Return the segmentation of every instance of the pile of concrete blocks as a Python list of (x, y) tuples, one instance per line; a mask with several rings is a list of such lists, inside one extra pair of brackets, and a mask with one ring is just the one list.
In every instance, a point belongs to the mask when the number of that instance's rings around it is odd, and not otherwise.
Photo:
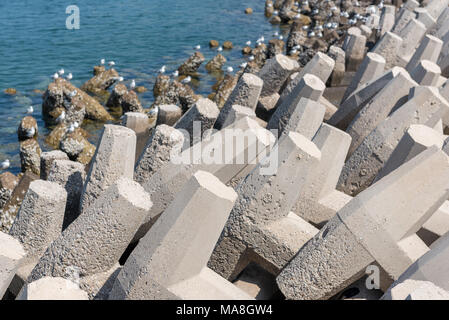
[(40, 160), (40, 176), (23, 183), (21, 205), (8, 234), (0, 233), (0, 294), (6, 299), (152, 299), (385, 299), (449, 299), (449, 83), (449, 0), (431, 0), (422, 5), (414, 0), (408, 0), (400, 9), (388, 4), (348, 30), (344, 41), (316, 54), (302, 69), (293, 57), (278, 53), (266, 61), (257, 73), (242, 71), (222, 108), (208, 98), (200, 98), (183, 114), (171, 105), (161, 106), (155, 128), (151, 128), (146, 115), (130, 112), (125, 114), (121, 125), (105, 125), (91, 164), (87, 166), (69, 160), (63, 152), (44, 152)]

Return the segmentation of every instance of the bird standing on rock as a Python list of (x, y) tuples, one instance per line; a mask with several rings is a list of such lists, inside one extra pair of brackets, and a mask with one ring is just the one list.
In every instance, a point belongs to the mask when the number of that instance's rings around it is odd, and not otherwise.
[(251, 46), (251, 41), (247, 41), (246, 44), (247, 46)]
[(60, 69), (58, 72), (58, 73), (61, 77), (65, 72), (64, 69)]
[(228, 73), (232, 73), (234, 71), (232, 67), (230, 65), (228, 68), (227, 66), (227, 71)]
[(67, 76), (67, 80), (72, 80), (73, 76), (72, 73), (69, 73)]
[(106, 63), (105, 59), (101, 59), (100, 62), (101, 65), (105, 65), (105, 61)]
[(164, 65), (159, 69), (159, 73), (162, 74), (164, 74), (166, 71), (166, 66)]
[(188, 76), (182, 80), (181, 83), (186, 84), (190, 83), (191, 82), (191, 78), (192, 77)]
[(110, 61), (108, 64), (110, 68), (111, 67), (115, 66), (115, 62), (114, 61)]
[(9, 168), (10, 167), (10, 163), (9, 159), (8, 159), (4, 160), (4, 161), (0, 163), (0, 170), (5, 170)]
[(220, 46), (217, 50), (218, 52), (222, 52), (223, 50), (224, 49)]
[(178, 77), (179, 76), (179, 72), (180, 71), (176, 70), (172, 73), (173, 77)]
[(33, 106), (29, 106), (27, 109), (27, 113), (26, 111), (27, 114), (31, 114), (35, 111), (34, 110)]
[(199, 46), (198, 44), (196, 47), (195, 45), (195, 50), (200, 50), (201, 48), (200, 44)]
[(59, 78), (59, 76), (56, 72), (53, 76), (54, 81), (55, 80)]
[(133, 79), (130, 85), (130, 89), (133, 90), (136, 88), (136, 83), (134, 79)]

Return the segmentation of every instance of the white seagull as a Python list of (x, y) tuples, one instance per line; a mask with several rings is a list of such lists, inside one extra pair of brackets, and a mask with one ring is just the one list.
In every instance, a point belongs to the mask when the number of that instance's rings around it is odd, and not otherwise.
[(115, 62), (114, 61), (110, 61), (108, 64), (110, 68), (111, 67), (115, 66)]
[(250, 60), (248, 61), (254, 61), (255, 59), (255, 57), (254, 56), (250, 56), (248, 59)]
[(224, 49), (220, 46), (217, 50), (218, 52), (222, 52), (223, 50)]
[(135, 80), (133, 79), (130, 85), (130, 89), (133, 90), (135, 89), (136, 85)]
[(57, 74), (56, 72), (53, 76), (54, 81), (55, 80), (59, 78), (58, 72)]
[(190, 83), (191, 82), (191, 78), (192, 77), (188, 76), (182, 80), (181, 83), (186, 84)]
[(31, 114), (35, 111), (34, 110), (33, 106), (29, 106), (27, 109), (27, 114)]
[(196, 51), (197, 50), (200, 50), (202, 48), (200, 47), (202, 46), (199, 45), (195, 46)]
[(243, 69), (247, 67), (247, 63), (246, 62), (242, 62), (244, 63), (240, 64), (240, 68), (242, 68)]
[(247, 46), (251, 46), (251, 41), (247, 41), (246, 44)]
[(72, 80), (73, 78), (72, 72), (71, 74), (70, 72), (67, 76), (67, 80)]
[(78, 128), (79, 127), (79, 123), (75, 121), (73, 124), (74, 128)]
[(106, 61), (104, 60), (106, 59), (101, 59), (100, 62), (101, 65), (104, 65)]
[(159, 69), (159, 73), (164, 74), (166, 71), (166, 66), (164, 65)]
[(180, 71), (176, 70), (172, 73), (173, 77), (178, 77), (179, 76), (179, 72)]
[(61, 77), (65, 72), (64, 69), (60, 69), (58, 72), (58, 73)]
[(228, 73), (232, 73), (234, 71), (232, 67), (230, 65), (228, 68), (227, 66), (227, 71)]
[(9, 168), (10, 167), (10, 163), (9, 159), (8, 159), (4, 160), (4, 161), (0, 163), (0, 170), (5, 170)]

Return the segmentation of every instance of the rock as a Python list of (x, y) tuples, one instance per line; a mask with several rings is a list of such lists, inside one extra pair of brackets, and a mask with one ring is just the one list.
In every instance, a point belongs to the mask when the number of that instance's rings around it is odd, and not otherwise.
[(269, 22), (272, 24), (280, 24), (282, 21), (280, 17), (279, 16), (275, 16), (271, 18)]
[(216, 40), (210, 40), (209, 45), (211, 48), (216, 47), (220, 46), (219, 45), (219, 42)]
[(104, 66), (94, 67), (94, 77), (90, 79), (81, 86), (81, 89), (85, 91), (96, 95), (100, 95), (104, 94), (106, 90), (110, 88), (117, 80), (115, 79), (119, 77), (118, 73), (114, 68), (106, 70)]
[(149, 90), (145, 87), (143, 86), (138, 86), (135, 88), (135, 92), (139, 93), (143, 93)]
[(252, 14), (253, 13), (253, 9), (249, 7), (245, 9), (245, 14)]
[(196, 95), (189, 85), (185, 85), (175, 80), (169, 83), (167, 88), (160, 95), (156, 97), (154, 104), (153, 102), (153, 107), (156, 106), (168, 104), (172, 104), (176, 105), (180, 107), (184, 110), (188, 110), (199, 98), (200, 96)]
[[(25, 116), (21, 121), (18, 128), (18, 137), (19, 141), (23, 141), (31, 138), (36, 139), (38, 135), (38, 128), (36, 119), (31, 116)], [(30, 136), (30, 135), (33, 131), (34, 129), (34, 134)]]
[(179, 107), (175, 105), (160, 105), (159, 108), (158, 116), (156, 125), (165, 124), (171, 126), (175, 124), (178, 119), (182, 116), (182, 109)]
[(40, 163), (41, 149), (36, 139), (28, 139), (20, 142), (20, 150), (21, 168), (22, 172), (30, 171), (36, 175), (40, 175)]
[(238, 81), (238, 77), (228, 74), (226, 74), (223, 80), (219, 83), (217, 87), (216, 94), (213, 100), (212, 101), (216, 103), (219, 108), (222, 108)]
[[(66, 133), (68, 129), (68, 126), (64, 123), (60, 123), (62, 124), (57, 125), (45, 139), (45, 143), (52, 147), (56, 149), (59, 148), (60, 142), (62, 140)], [(89, 134), (88, 132), (81, 128), (77, 128), (73, 131), (81, 135), (86, 138), (90, 135)]]
[(127, 87), (123, 84), (119, 82), (114, 88), (106, 104), (107, 107), (111, 109), (121, 109), (123, 114), (130, 112), (143, 112), (143, 108), (138, 98), (136, 93), (132, 90), (128, 91)]
[[(43, 96), (42, 112), (44, 121), (49, 125), (56, 124), (56, 119), (63, 111), (67, 114), (64, 120), (66, 123), (78, 121), (80, 124), (85, 117), (92, 120), (105, 121), (112, 120), (112, 118), (103, 106), (96, 100), (80, 89), (74, 86), (69, 82), (62, 78), (58, 78), (49, 85)], [(74, 93), (76, 94), (72, 97), (70, 96)]]
[(285, 45), (284, 41), (277, 39), (273, 39), (269, 41), (267, 51), (267, 59), (269, 59), (273, 57), (278, 54), (282, 54)]
[(221, 71), (223, 66), (227, 61), (225, 57), (221, 54), (218, 54), (208, 62), (205, 67), (209, 72), (216, 71)]
[(59, 146), (61, 150), (67, 154), (70, 160), (79, 162), (85, 165), (89, 164), (91, 160), (95, 153), (96, 148), (92, 144), (87, 141), (88, 140), (76, 131), (67, 134), (61, 141)]
[(153, 94), (155, 98), (167, 92), (170, 86), (170, 77), (166, 75), (160, 74), (159, 74), (156, 79), (156, 81), (153, 88)]
[(0, 175), (0, 209), (2, 209), (6, 203), (11, 197), (12, 193), (14, 189), (18, 183), (19, 179), (13, 174), (9, 172), (5, 172), (1, 174)]
[(10, 95), (14, 95), (17, 94), (17, 90), (13, 88), (8, 88), (4, 90), (5, 93)]
[(178, 69), (180, 75), (187, 75), (196, 73), (196, 72), (200, 66), (205, 60), (204, 55), (200, 52), (195, 52), (190, 58), (181, 65)]
[(223, 44), (223, 49), (231, 50), (233, 47), (233, 43), (230, 41), (225, 41)]
[(247, 55), (251, 53), (252, 52), (252, 48), (250, 46), (246, 46), (242, 49), (242, 53), (245, 55)]

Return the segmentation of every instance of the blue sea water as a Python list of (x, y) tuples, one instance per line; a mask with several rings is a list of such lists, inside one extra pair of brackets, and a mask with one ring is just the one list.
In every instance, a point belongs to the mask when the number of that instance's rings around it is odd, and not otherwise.
[[(228, 40), (234, 42), (234, 50), (222, 52), (228, 60), (227, 66), (231, 66), (236, 70), (245, 59), (240, 51), (250, 39), (254, 43), (263, 34), (267, 40), (279, 27), (270, 25), (264, 15), (264, 0), (113, 0), (109, 1), (99, 0), (16, 0), (12, 1), (0, 0), (0, 161), (9, 158), (12, 163), (10, 170), (15, 173), (21, 172), (16, 129), (29, 104), (34, 106), (34, 116), (38, 121), (41, 147), (45, 150), (49, 149), (42, 140), (49, 131), (44, 125), (41, 115), (42, 94), (32, 92), (36, 89), (44, 91), (51, 80), (51, 75), (61, 68), (74, 76), (73, 83), (78, 87), (92, 76), (92, 68), (103, 58), (115, 61), (117, 70), (129, 82), (133, 79), (150, 90), (138, 96), (147, 109), (153, 101), (152, 91), (157, 69), (166, 64), (168, 73), (174, 71), (194, 50), (194, 46), (201, 45), (201, 51), (208, 60), (218, 53), (207, 45), (212, 38), (221, 42)], [(71, 4), (80, 8), (80, 30), (70, 30), (66, 29), (66, 8)], [(194, 90), (200, 94), (207, 95), (212, 91), (211, 87), (215, 82), (215, 78), (206, 72), (203, 65), (200, 70), (201, 80)], [(3, 92), (7, 88), (16, 88), (19, 94), (9, 96)], [(253, 7), (254, 13), (248, 16), (243, 12), (246, 7)], [(98, 137), (98, 127), (90, 139), (94, 143)], [(281, 30), (285, 35), (288, 30)]]

